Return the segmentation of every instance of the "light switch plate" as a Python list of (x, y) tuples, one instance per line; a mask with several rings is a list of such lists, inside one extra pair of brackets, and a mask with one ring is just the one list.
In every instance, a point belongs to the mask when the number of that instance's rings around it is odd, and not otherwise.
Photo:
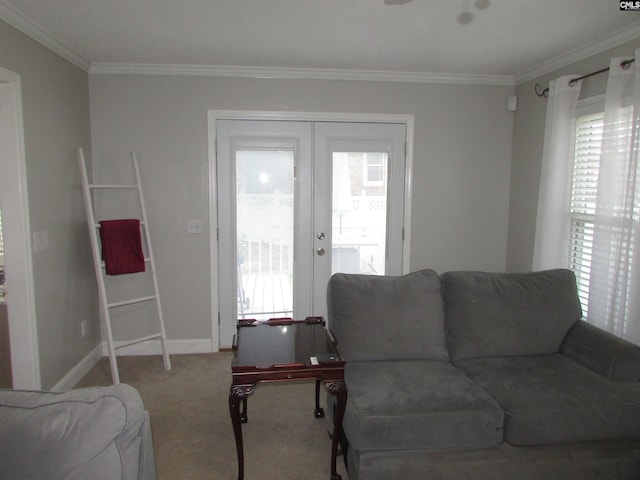
[(49, 248), (49, 244), (48, 231), (43, 229), (42, 231), (38, 231), (33, 233), (33, 248), (34, 252), (38, 252)]

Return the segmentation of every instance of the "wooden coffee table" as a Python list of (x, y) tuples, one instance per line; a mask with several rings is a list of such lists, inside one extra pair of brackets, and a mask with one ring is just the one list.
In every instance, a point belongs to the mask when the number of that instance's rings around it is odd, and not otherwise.
[(247, 397), (252, 394), (256, 385), (261, 382), (285, 382), (305, 380), (316, 380), (314, 414), (316, 418), (324, 418), (324, 412), (319, 403), (319, 394), (321, 382), (336, 398), (336, 406), (334, 418), (331, 451), (331, 480), (340, 480), (341, 476), (336, 471), (337, 446), (342, 432), (342, 424), (347, 396), (347, 392), (344, 380), (344, 370), (345, 364), (336, 347), (336, 343), (326, 327), (324, 320), (320, 317), (309, 317), (304, 320), (297, 321), (289, 318), (273, 319), (263, 322), (252, 320), (239, 320), (233, 346), (234, 356), (232, 363), (232, 381), (229, 398), (229, 408), (235, 436), (238, 460), (238, 480), (244, 480), (244, 461), (242, 431), (241, 424), (248, 422), (247, 407)]

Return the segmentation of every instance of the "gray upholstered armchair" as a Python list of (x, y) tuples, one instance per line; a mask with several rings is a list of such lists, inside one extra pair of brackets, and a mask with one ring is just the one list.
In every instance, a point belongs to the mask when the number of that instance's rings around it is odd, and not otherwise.
[(156, 474), (149, 416), (144, 409), (141, 397), (133, 387), (125, 384), (119, 384), (108, 387), (96, 387), (73, 390), (63, 393), (5, 390), (0, 390), (0, 477), (4, 480), (156, 480)]

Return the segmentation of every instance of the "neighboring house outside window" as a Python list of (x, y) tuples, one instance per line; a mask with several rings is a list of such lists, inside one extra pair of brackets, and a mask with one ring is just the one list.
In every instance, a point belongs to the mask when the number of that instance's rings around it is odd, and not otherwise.
[(386, 175), (386, 167), (387, 169), (385, 154), (377, 152), (372, 153), (364, 153), (364, 166), (363, 170), (364, 174), (363, 183), (366, 186), (378, 186), (384, 184)]

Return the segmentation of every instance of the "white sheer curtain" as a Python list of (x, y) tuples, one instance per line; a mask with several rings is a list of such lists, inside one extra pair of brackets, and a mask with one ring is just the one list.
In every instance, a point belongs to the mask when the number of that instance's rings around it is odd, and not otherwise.
[(562, 267), (568, 267), (569, 209), (571, 178), (574, 150), (576, 108), (581, 86), (579, 81), (572, 87), (569, 82), (578, 75), (560, 77), (550, 83), (546, 119), (544, 146), (539, 195), (533, 262), (533, 270), (539, 270)]
[(635, 343), (640, 343), (640, 188), (638, 163), (640, 104), (640, 48), (633, 63), (627, 70), (621, 66), (622, 58), (615, 58), (611, 60), (605, 103), (604, 128), (596, 205), (593, 254), (590, 280), (588, 321)]

